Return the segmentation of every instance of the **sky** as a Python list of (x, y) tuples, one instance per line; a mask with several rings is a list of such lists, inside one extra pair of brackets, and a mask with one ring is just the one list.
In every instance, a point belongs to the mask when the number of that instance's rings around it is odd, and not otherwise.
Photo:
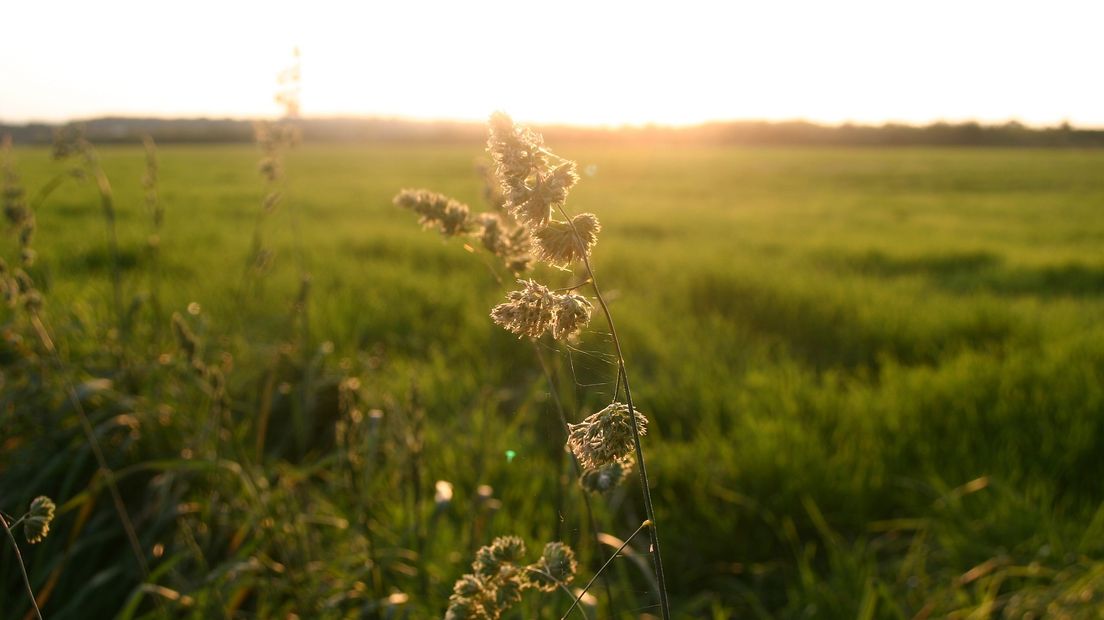
[(301, 106), (306, 116), (387, 116), (422, 119), (481, 120), (500, 109), (525, 122), (601, 125), (648, 124), (684, 125), (716, 120), (752, 119), (876, 123), (980, 120), (1104, 127), (1104, 0), (1030, 2), (974, 0), (693, 1), (560, 0), (555, 2), (372, 0), (285, 2), (280, 0), (96, 1), (23, 0), (6, 5), (0, 47), (0, 120), (10, 122), (71, 120), (106, 115), (173, 117), (273, 117), (281, 110), (273, 99), (277, 74), (292, 62), (292, 49), (301, 49)]

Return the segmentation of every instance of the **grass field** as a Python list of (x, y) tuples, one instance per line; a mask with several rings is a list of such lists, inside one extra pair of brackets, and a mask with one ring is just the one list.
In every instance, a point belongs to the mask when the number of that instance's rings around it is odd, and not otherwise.
[[(569, 203), (573, 212), (594, 211), (604, 226), (594, 259), (624, 342), (636, 402), (652, 422), (646, 446), (676, 617), (874, 618), (1095, 616), (1104, 587), (1104, 152), (1043, 150), (611, 148), (553, 144), (585, 172)], [(481, 208), (480, 144), (464, 146), (300, 147), (288, 155), (286, 200), (263, 230), (276, 255), (271, 272), (243, 294), (242, 275), (263, 190), (254, 147), (160, 147), (160, 193), (166, 212), (157, 261), (147, 247), (152, 224), (143, 206), (144, 153), (130, 146), (99, 149), (116, 200), (123, 299), (132, 319), (121, 330), (112, 306), (111, 257), (95, 188), (88, 182), (67, 181), (38, 207), (35, 276), (67, 371), (19, 347), (35, 348), (20, 312), (5, 307), (0, 452), (0, 509), (17, 514), (38, 494), (53, 496), (60, 510), (51, 538), (23, 553), (47, 618), (133, 617), (167, 611), (181, 617), (436, 617), (476, 548), (496, 535), (518, 534), (534, 548), (560, 538), (578, 549), (583, 584), (611, 549), (594, 549), (544, 375), (530, 346), (493, 325), (486, 314), (505, 292), (486, 258), (419, 226), (390, 200), (401, 187), (429, 187)], [(540, 342), (575, 420), (609, 401), (615, 370), (604, 325), (596, 320), (573, 350)], [(146, 587), (63, 387), (66, 377), (76, 382), (149, 557), (151, 586)], [(618, 617), (637, 617), (657, 602), (638, 557), (617, 560), (608, 575)], [(180, 312), (203, 344), (203, 357), (227, 376), (228, 410), (181, 357), (169, 326), (171, 312)], [(623, 539), (640, 524), (639, 491), (630, 487), (592, 501), (601, 530)], [(0, 554), (0, 616), (17, 618), (30, 608), (8, 546)], [(31, 195), (61, 169), (45, 150), (16, 149), (17, 167)], [(570, 602), (552, 597), (528, 601), (516, 617), (559, 617)], [(590, 617), (609, 618), (606, 588), (598, 586)], [(434, 502), (436, 480), (452, 482), (452, 501)], [(304, 270), (312, 276), (306, 303), (295, 304)], [(546, 279), (571, 284), (574, 276), (551, 271)], [(10, 236), (3, 249), (10, 265), (17, 243)]]

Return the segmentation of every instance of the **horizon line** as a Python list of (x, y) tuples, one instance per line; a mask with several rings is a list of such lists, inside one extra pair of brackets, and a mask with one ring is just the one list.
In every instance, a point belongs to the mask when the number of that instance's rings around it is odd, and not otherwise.
[[(684, 130), (717, 125), (762, 124), (774, 125), (803, 124), (829, 128), (858, 127), (882, 128), (887, 127), (903, 127), (922, 128), (940, 125), (956, 126), (975, 124), (982, 127), (1001, 127), (1017, 125), (1033, 130), (1057, 129), (1067, 126), (1072, 130), (1093, 131), (1104, 130), (1104, 125), (1082, 125), (1066, 120), (1050, 123), (1032, 123), (1013, 117), (1001, 120), (984, 120), (977, 118), (950, 119), (938, 118), (922, 122), (890, 119), (875, 121), (864, 121), (852, 119), (840, 121), (825, 121), (801, 117), (779, 118), (775, 119), (760, 117), (736, 117), (725, 119), (712, 119), (686, 123), (677, 123), (657, 121), (640, 123), (629, 122), (617, 124), (603, 123), (578, 123), (558, 121), (547, 122), (515, 119), (522, 124), (548, 128), (563, 128), (608, 131), (651, 129)], [(83, 117), (73, 117), (63, 120), (30, 119), (10, 120), (0, 118), (0, 126), (28, 126), (35, 125), (60, 126), (109, 120), (148, 121), (219, 121), (242, 122), (270, 121), (285, 118), (277, 115), (166, 115), (103, 114)], [(294, 118), (303, 121), (377, 121), (428, 125), (441, 124), (476, 125), (485, 124), (485, 120), (454, 117), (420, 117), (395, 114), (338, 114), (301, 115)]]

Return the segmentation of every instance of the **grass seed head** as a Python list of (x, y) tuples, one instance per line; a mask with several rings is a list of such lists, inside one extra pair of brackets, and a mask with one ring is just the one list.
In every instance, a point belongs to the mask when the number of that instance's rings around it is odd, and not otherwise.
[(182, 316), (178, 312), (174, 312), (171, 321), (172, 330), (180, 348), (185, 357), (190, 363), (194, 363), (198, 359), (199, 341)]
[(508, 268), (515, 272), (522, 272), (528, 269), (532, 259), (530, 255), (531, 247), (531, 239), (526, 228), (522, 226), (511, 226), (504, 217), (496, 213), (481, 213), (475, 221), (477, 233), (484, 248), (502, 259), (506, 264)]
[(496, 306), (492, 309), (491, 316), (494, 322), (520, 337), (538, 338), (553, 325), (556, 302), (554, 294), (546, 287), (531, 280), (518, 281), (525, 287), (521, 290), (509, 292), (507, 302)]
[(518, 280), (525, 287), (521, 290), (511, 291), (507, 296), (507, 302), (496, 306), (492, 309), (491, 316), (494, 322), (520, 337), (540, 338), (546, 331), (552, 331), (554, 338), (561, 339), (574, 336), (588, 324), (591, 316), (592, 306), (585, 297), (573, 293), (559, 294), (532, 280)]
[(498, 609), (504, 611), (522, 600), (522, 589), (528, 585), (528, 581), (522, 579), (523, 572), (511, 563), (503, 567), (494, 594), (494, 602)]
[(474, 573), (464, 575), (454, 583), (445, 618), (458, 620), (471, 618), (484, 619), (499, 618), (514, 605), (521, 601), (523, 592), (529, 588), (548, 592), (571, 581), (574, 577), (577, 567), (573, 551), (567, 546), (557, 542), (547, 544), (540, 559), (535, 564), (521, 565), (525, 550), (525, 545), (521, 538), (510, 536), (497, 538), (490, 544), (479, 549), (472, 565)]
[(539, 228), (547, 225), (551, 220), (553, 209), (565, 202), (569, 191), (579, 179), (574, 162), (567, 161), (547, 172), (538, 172), (532, 182), (518, 188), (512, 188), (507, 195), (510, 199), (511, 212), (520, 222)]
[(544, 151), (541, 136), (524, 127), (517, 127), (509, 116), (501, 112), (495, 112), (491, 117), (489, 124), (488, 150), (494, 163), (495, 172), (501, 182), (506, 201), (506, 207), (510, 208), (510, 204), (518, 195), (511, 196), (511, 192), (521, 189), (527, 189), (526, 185), (531, 176), (547, 168), (547, 157)]
[(552, 327), (553, 337), (558, 340), (574, 337), (589, 324), (593, 307), (591, 303), (583, 296), (573, 293), (556, 296), (556, 303), (554, 321)]
[(53, 142), (52, 157), (56, 160), (63, 160), (82, 152), (87, 144), (84, 125), (71, 123), (54, 129), (53, 136)]
[(476, 576), (484, 580), (494, 578), (497, 574), (500, 567), (500, 561), (496, 558), (492, 549), (489, 545), (480, 548), (476, 553), (475, 559), (472, 566)]
[(438, 227), (442, 235), (449, 236), (456, 236), (472, 232), (476, 226), (470, 215), (470, 210), (468, 206), (441, 194), (422, 189), (404, 189), (392, 200), (396, 206), (413, 211), (420, 216), (420, 223), (425, 227)]
[(596, 494), (603, 494), (608, 493), (621, 484), (633, 470), (634, 459), (631, 453), (622, 459), (614, 461), (600, 467), (586, 470), (580, 475), (580, 485), (588, 492)]
[(454, 585), (453, 594), (464, 597), (472, 597), (478, 595), (483, 591), (485, 586), (479, 578), (472, 574), (464, 574)]
[(50, 526), (55, 514), (55, 504), (49, 497), (39, 496), (32, 501), (28, 513), (23, 522), (25, 535), (28, 542), (32, 544), (40, 542), (48, 535)]
[(42, 309), (44, 303), (44, 299), (41, 293), (35, 289), (25, 292), (23, 301), (24, 307), (28, 312), (34, 313)]
[(502, 562), (516, 563), (524, 556), (526, 549), (524, 542), (521, 538), (514, 536), (505, 536), (496, 538), (491, 545), (491, 551), (497, 561)]
[(445, 615), (445, 620), (487, 620), (492, 617), (486, 613), (483, 605), (479, 599), (459, 596), (454, 594), (450, 598), (450, 603)]
[(488, 144), (488, 149), (495, 163), (495, 172), (500, 182), (504, 207), (523, 224), (538, 227), (544, 226), (550, 221), (553, 208), (564, 203), (568, 192), (579, 179), (574, 162), (564, 161), (553, 167), (549, 162), (550, 153), (543, 146), (542, 137), (526, 128), (517, 127), (509, 117), (501, 113), (496, 113), (491, 117)]
[(21, 250), (20, 256), (20, 260), (23, 267), (28, 268), (33, 266), (37, 258), (37, 253), (32, 249), (28, 247)]
[(574, 553), (571, 548), (560, 542), (550, 542), (545, 547), (539, 561), (530, 567), (535, 570), (527, 571), (527, 577), (532, 587), (545, 592), (551, 592), (561, 585), (566, 585), (574, 579), (577, 569), (577, 562)]
[[(632, 453), (635, 447), (628, 406), (619, 402), (614, 402), (602, 410), (589, 416), (578, 424), (569, 424), (569, 437), (567, 445), (584, 469), (595, 469), (624, 459)], [(635, 411), (636, 424), (640, 435), (647, 435), (647, 419), (641, 412)]]
[(496, 214), (492, 213), (483, 213), (479, 215), (477, 222), (481, 226), (480, 239), (485, 249), (497, 255), (501, 255), (506, 249), (508, 242), (505, 236), (500, 217)]
[(543, 227), (535, 230), (533, 234), (538, 258), (543, 261), (557, 267), (565, 267), (582, 260), (584, 256), (589, 256), (592, 248), (597, 242), (597, 233), (602, 229), (596, 215), (584, 213), (575, 216), (570, 223), (553, 220)]
[(268, 182), (273, 183), (279, 179), (281, 175), (281, 167), (278, 158), (273, 156), (266, 156), (259, 161), (258, 166), (258, 171)]
[(36, 290), (33, 280), (29, 274), (21, 268), (16, 268), (12, 274), (21, 294), (26, 294), (32, 291)]

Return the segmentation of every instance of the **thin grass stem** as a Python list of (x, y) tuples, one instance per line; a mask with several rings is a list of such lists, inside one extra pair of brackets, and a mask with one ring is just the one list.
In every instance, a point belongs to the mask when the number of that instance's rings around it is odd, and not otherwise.
[[(646, 466), (638, 426), (635, 422), (635, 409), (632, 399), (623, 352), (610, 309), (602, 294), (587, 254), (583, 252), (582, 258), (588, 277), (607, 322), (616, 353), (618, 366), (618, 376), (624, 387), (629, 419), (634, 422), (631, 424), (635, 453), (640, 473), (640, 479), (647, 518), (652, 524), (649, 529), (651, 541), (651, 551), (658, 583), (661, 611), (664, 620), (670, 620), (670, 610), (662, 561), (660, 544)], [(583, 238), (561, 204), (557, 207), (581, 242)]]
[(590, 279), (584, 279), (584, 280), (574, 285), (562, 288), (552, 289), (554, 293), (555, 292), (566, 292), (578, 289), (590, 283)]
[[(570, 436), (570, 429), (556, 382), (548, 365), (535, 341), (532, 341), (534, 352), (541, 366), (549, 385), (559, 417), (567, 435)], [(596, 551), (601, 549), (601, 544), (597, 522), (594, 516), (589, 496), (584, 490), (582, 495)], [(607, 602), (611, 618), (617, 616), (613, 601), (612, 589), (608, 580), (603, 580), (607, 596)], [(577, 478), (581, 475), (582, 471), (577, 459), (572, 452), (571, 461)]]
[(159, 334), (165, 322), (161, 302), (161, 283), (162, 277), (161, 244), (160, 235), (163, 223), (164, 211), (159, 188), (159, 169), (156, 144), (150, 135), (143, 135), (143, 143), (146, 154), (146, 172), (143, 182), (146, 193), (146, 205), (150, 220), (150, 235), (147, 245), (150, 253), (149, 278), (149, 296), (154, 319), (153, 326), (155, 335)]
[(119, 246), (116, 222), (116, 213), (112, 188), (109, 180), (99, 160), (98, 154), (90, 143), (84, 141), (81, 145), (86, 164), (94, 177), (100, 198), (102, 212), (105, 220), (110, 261), (112, 287), (113, 293), (113, 304), (120, 336), (125, 340), (127, 335), (127, 327), (123, 308), (122, 295), (121, 267), (119, 257)]
[(607, 560), (577, 596), (572, 605), (562, 616), (561, 620), (565, 620), (570, 613), (578, 604), (596, 580), (623, 550), (644, 528), (655, 525), (649, 520), (645, 520), (633, 534), (629, 536), (615, 552)]
[(0, 526), (2, 526), (11, 544), (16, 555), (17, 562), (20, 568), (25, 588), (35, 613), (39, 620), (43, 620), (42, 614), (37, 602), (18, 544), (4, 516), (0, 514)]

